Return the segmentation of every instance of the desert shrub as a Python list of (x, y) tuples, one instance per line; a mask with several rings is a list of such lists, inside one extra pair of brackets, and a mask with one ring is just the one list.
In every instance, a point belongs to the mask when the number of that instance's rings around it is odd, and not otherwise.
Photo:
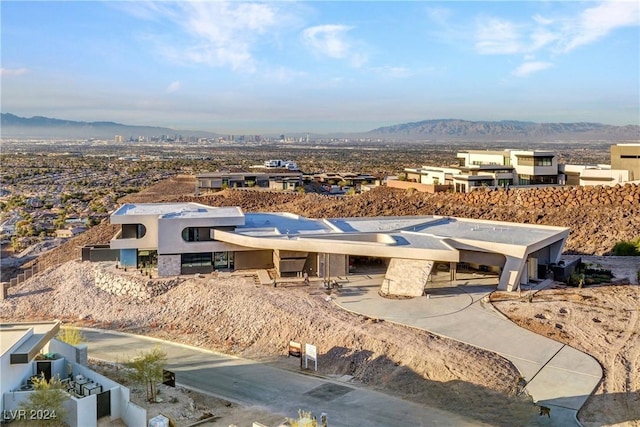
[[(48, 381), (45, 379), (44, 374), (32, 378), (35, 391), (31, 392), (28, 399), (24, 401), (20, 404), (20, 409), (25, 411), (28, 414), (43, 414), (43, 418), (36, 421), (36, 425), (47, 426), (63, 426), (67, 425), (63, 420), (66, 414), (65, 402), (70, 396), (65, 392), (65, 388), (58, 376), (52, 378)], [(30, 421), (25, 421), (26, 424), (32, 425)]]
[(613, 250), (614, 255), (619, 256), (640, 256), (640, 251), (638, 247), (639, 242), (637, 238), (636, 241), (621, 241), (615, 244)]
[(61, 341), (74, 346), (86, 341), (86, 340), (80, 329), (74, 328), (64, 327), (66, 328), (61, 328), (56, 338)]

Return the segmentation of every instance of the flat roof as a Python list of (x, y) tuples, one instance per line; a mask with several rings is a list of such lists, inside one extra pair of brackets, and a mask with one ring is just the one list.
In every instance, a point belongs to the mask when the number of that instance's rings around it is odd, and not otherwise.
[(0, 323), (0, 355), (3, 355), (16, 345), (21, 340), (28, 334), (30, 330), (33, 330), (33, 335), (23, 343), (14, 351), (17, 353), (29, 352), (30, 349), (37, 347), (41, 344), (44, 339), (48, 338), (59, 325), (60, 321), (54, 321), (50, 322), (18, 323)]
[(245, 216), (245, 225), (236, 227), (236, 232), (242, 234), (257, 236), (299, 235), (304, 234), (318, 234), (331, 232), (332, 229), (320, 220), (310, 219), (289, 213), (247, 213)]
[[(521, 246), (528, 246), (555, 236), (569, 229), (560, 227), (447, 217), (436, 216), (378, 217), (336, 218), (326, 219), (310, 219), (289, 213), (247, 213), (245, 217), (245, 225), (236, 228), (234, 233), (255, 237), (285, 237), (303, 236), (312, 239), (316, 234), (319, 239), (330, 239), (333, 235), (341, 241), (349, 241), (348, 234), (367, 233), (386, 234), (395, 239), (397, 246), (409, 246), (422, 249), (454, 250), (447, 242), (448, 239), (459, 240), (481, 241)], [(353, 241), (360, 240), (354, 237)]]
[(237, 217), (242, 217), (244, 214), (240, 207), (213, 207), (196, 203), (142, 203), (138, 204), (126, 204), (122, 206), (111, 215), (114, 216), (157, 215), (163, 218), (204, 218)]
[(339, 231), (344, 232), (386, 232), (400, 230), (424, 225), (424, 224), (436, 221), (440, 221), (442, 217), (426, 216), (409, 216), (407, 217), (367, 217), (345, 218), (339, 218), (327, 219), (326, 222), (330, 224)]
[(418, 231), (445, 238), (483, 241), (490, 242), (523, 246), (527, 246), (557, 235), (559, 231), (566, 230), (566, 228), (536, 225), (535, 226), (505, 222), (472, 220), (449, 217), (442, 221), (432, 224), (428, 224)]

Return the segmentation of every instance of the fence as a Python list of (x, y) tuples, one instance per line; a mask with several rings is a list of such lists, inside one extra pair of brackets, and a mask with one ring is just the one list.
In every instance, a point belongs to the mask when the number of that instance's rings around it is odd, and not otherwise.
[[(21, 272), (16, 274), (14, 277), (10, 278), (8, 282), (4, 282), (0, 285), (4, 288), (0, 290), (0, 299), (5, 299), (7, 288), (13, 287), (18, 285), (33, 277), (49, 268), (56, 267), (68, 261), (70, 261), (70, 259), (62, 259), (59, 255), (57, 259), (49, 260), (46, 264), (36, 261), (30, 268), (23, 268)], [(71, 260), (76, 260), (80, 258), (74, 256)]]
[(17, 274), (17, 276), (10, 279), (9, 283), (9, 287), (13, 287), (27, 280), (35, 275), (41, 271), (40, 266), (37, 262), (33, 267), (27, 269), (23, 269), (22, 273)]

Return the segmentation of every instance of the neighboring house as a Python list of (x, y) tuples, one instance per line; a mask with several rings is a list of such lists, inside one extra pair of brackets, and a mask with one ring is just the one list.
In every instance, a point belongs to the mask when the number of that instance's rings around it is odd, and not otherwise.
[(210, 272), (221, 269), (255, 269), (274, 268), (279, 276), (293, 276), (305, 271), (312, 275), (325, 278), (347, 275), (359, 263), (379, 262), (388, 278), (401, 282), (423, 283), (436, 263), (446, 264), (454, 280), (458, 267), (497, 272), (499, 279), (498, 290), (515, 290), (521, 284), (543, 277), (552, 265), (558, 263), (569, 232), (568, 228), (435, 216), (311, 219), (288, 213), (245, 213), (238, 207), (212, 207), (195, 203), (160, 203), (156, 204), (126, 204), (111, 215), (111, 224), (121, 224), (121, 231), (110, 241), (110, 248), (120, 250), (119, 262), (124, 266), (138, 267), (150, 256), (157, 260), (158, 275), (163, 276)]
[[(342, 183), (343, 187), (355, 188), (357, 192), (362, 192), (362, 187), (375, 184), (377, 179), (376, 177), (369, 174), (346, 172), (327, 172), (325, 173), (317, 174), (303, 177), (306, 182), (316, 182), (326, 187), (327, 191), (331, 192), (332, 186), (338, 185)], [(340, 191), (344, 190), (340, 187)]]
[(595, 166), (558, 164), (555, 152), (543, 150), (468, 150), (457, 153), (458, 165), (449, 167), (423, 166), (419, 168), (404, 168), (407, 181), (434, 186), (445, 185), (457, 192), (470, 192), (477, 188), (516, 187), (560, 185), (616, 185), (640, 179), (640, 143), (618, 144), (611, 146), (611, 165), (599, 165)]
[(577, 185), (581, 186), (592, 185), (603, 185), (612, 186), (618, 184), (623, 184), (630, 181), (630, 171), (621, 169), (611, 169), (611, 165), (598, 165), (594, 166), (578, 165), (560, 165), (559, 170), (564, 175), (562, 184), (569, 185)]
[(108, 417), (113, 420), (121, 419), (126, 425), (135, 426), (146, 425), (146, 411), (129, 401), (130, 390), (86, 367), (86, 345), (74, 347), (54, 339), (60, 328), (60, 321), (31, 323), (0, 323), (0, 413), (6, 421), (22, 416), (18, 410), (22, 402), (28, 400), (34, 388), (30, 380), (32, 376), (44, 374), (46, 379), (58, 376), (67, 388), (69, 398), (65, 403), (66, 414), (64, 421), (72, 427), (88, 427), (97, 426), (99, 419)]
[(620, 169), (629, 171), (629, 181), (635, 181), (640, 180), (640, 143), (627, 143), (625, 144), (618, 144), (612, 145), (610, 150), (611, 154), (611, 169)]
[(554, 152), (534, 150), (532, 151), (514, 150), (491, 151), (485, 150), (468, 150), (457, 153), (458, 167), (446, 167), (424, 166), (420, 168), (405, 168), (405, 174), (408, 181), (431, 185), (447, 185), (456, 192), (468, 192), (479, 187), (503, 187), (553, 185), (558, 184), (559, 177), (557, 160)]
[(218, 191), (224, 188), (234, 188), (253, 187), (270, 188), (272, 182), (287, 182), (288, 187), (292, 188), (302, 184), (302, 173), (298, 172), (275, 172), (271, 173), (253, 172), (213, 172), (211, 173), (196, 174), (196, 178), (195, 195), (200, 194), (201, 191)]
[(58, 238), (70, 238), (82, 233), (88, 230), (84, 227), (69, 227), (71, 228), (60, 229), (55, 231), (57, 239)]

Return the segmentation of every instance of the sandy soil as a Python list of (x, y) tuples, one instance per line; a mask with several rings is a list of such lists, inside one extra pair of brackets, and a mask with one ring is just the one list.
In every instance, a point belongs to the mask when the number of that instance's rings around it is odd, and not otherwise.
[(563, 286), (537, 291), (531, 304), (512, 293), (496, 292), (491, 296), (494, 306), (520, 326), (583, 351), (595, 357), (603, 367), (604, 378), (584, 407), (579, 411), (579, 420), (587, 427), (604, 426), (640, 426), (640, 287), (636, 285), (607, 285), (581, 288), (567, 288)]

